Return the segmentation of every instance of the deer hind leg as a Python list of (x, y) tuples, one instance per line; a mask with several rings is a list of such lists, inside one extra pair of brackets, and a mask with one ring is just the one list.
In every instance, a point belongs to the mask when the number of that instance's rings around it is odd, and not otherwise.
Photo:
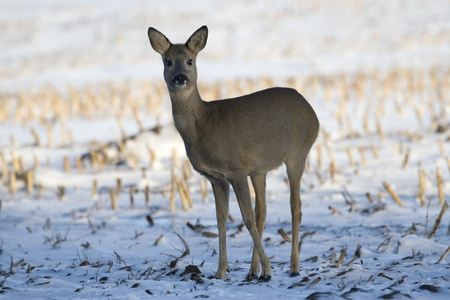
[(211, 180), (210, 179), (215, 199), (216, 213), (218, 227), (219, 237), (219, 264), (218, 269), (215, 275), (216, 278), (224, 278), (228, 269), (227, 251), (226, 244), (226, 227), (228, 216), (229, 188), (230, 189), (228, 181), (216, 180)]
[[(261, 175), (251, 176), (252, 185), (253, 185), (255, 192), (256, 199), (255, 208), (256, 226), (260, 239), (262, 239), (263, 232), (264, 230), (267, 210), (266, 205), (265, 193), (266, 179), (266, 174), (259, 174)], [(249, 274), (248, 272), (247, 280), (257, 279), (258, 277), (260, 262), (258, 254), (256, 248), (254, 248), (253, 251), (251, 264)]]
[(237, 197), (237, 201), (239, 205), (241, 212), (244, 224), (245, 224), (251, 236), (257, 253), (261, 264), (261, 271), (260, 275), (259, 280), (264, 281), (269, 281), (271, 278), (271, 265), (269, 260), (262, 246), (261, 239), (257, 228), (254, 214), (252, 206), (249, 188), (247, 178), (247, 174), (239, 174), (232, 177), (230, 181)]
[(292, 221), (292, 244), (291, 255), (290, 276), (292, 277), (300, 275), (299, 270), (299, 251), (298, 247), (299, 243), (299, 229), (302, 217), (301, 207), (300, 190), (300, 183), (301, 179), (305, 166), (305, 160), (303, 160), (299, 163), (292, 163), (286, 162), (288, 179), (289, 179), (290, 189), (290, 201)]

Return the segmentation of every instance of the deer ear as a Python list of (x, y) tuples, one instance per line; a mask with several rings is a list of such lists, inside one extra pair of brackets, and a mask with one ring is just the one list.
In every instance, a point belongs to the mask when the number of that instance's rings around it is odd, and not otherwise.
[(192, 35), (188, 40), (185, 45), (194, 53), (196, 54), (202, 50), (205, 46), (207, 41), (208, 34), (208, 30), (207, 26), (202, 26), (202, 27), (192, 34)]
[(162, 33), (155, 29), (151, 27), (148, 30), (148, 35), (151, 45), (154, 50), (162, 55), (164, 55), (168, 49), (172, 46), (172, 44)]

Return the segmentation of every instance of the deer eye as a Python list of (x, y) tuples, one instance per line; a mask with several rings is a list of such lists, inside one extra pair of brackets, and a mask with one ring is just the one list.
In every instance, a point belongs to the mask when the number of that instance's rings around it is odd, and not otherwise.
[(192, 59), (189, 59), (187, 62), (187, 63), (190, 67), (193, 63)]
[(170, 65), (171, 67), (173, 63), (172, 62), (169, 58), (167, 61), (166, 59), (166, 66), (170, 67)]

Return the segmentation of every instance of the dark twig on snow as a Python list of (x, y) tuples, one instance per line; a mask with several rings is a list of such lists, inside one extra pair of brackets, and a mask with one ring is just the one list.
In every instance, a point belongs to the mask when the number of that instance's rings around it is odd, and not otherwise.
[(443, 216), (448, 208), (448, 204), (445, 201), (440, 212), (437, 218), (431, 231), (428, 236), (429, 239), (433, 237), (435, 234), (439, 226)]
[(440, 258), (435, 264), (438, 264), (442, 262), (447, 256), (450, 252), (450, 246), (449, 246), (442, 256)]

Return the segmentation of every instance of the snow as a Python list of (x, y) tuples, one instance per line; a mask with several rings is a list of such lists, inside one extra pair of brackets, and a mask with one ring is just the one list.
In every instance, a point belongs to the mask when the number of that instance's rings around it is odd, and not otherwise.
[[(24, 171), (32, 168), (34, 187), (30, 193), (19, 175), (15, 193), (10, 192), (10, 178), (1, 173), (0, 200), (0, 299), (137, 299), (154, 297), (225, 298), (392, 299), (450, 299), (450, 256), (437, 263), (450, 245), (450, 212), (445, 212), (433, 237), (429, 236), (443, 206), (438, 197), (437, 168), (441, 170), (445, 202), (450, 200), (449, 133), (450, 7), (449, 1), (327, 1), (190, 1), (185, 3), (135, 0), (121, 1), (0, 1), (0, 153), (11, 173), (15, 156), (21, 159)], [(268, 215), (262, 244), (271, 260), (273, 276), (270, 282), (245, 281), (252, 253), (252, 240), (243, 225), (235, 197), (232, 193), (229, 213), (236, 221), (229, 221), (227, 242), (230, 271), (224, 280), (212, 279), (218, 265), (218, 239), (212, 190), (203, 201), (200, 187), (205, 181), (198, 173), (188, 177), (187, 185), (194, 205), (185, 211), (177, 194), (174, 212), (169, 207), (169, 188), (174, 150), (181, 164), (186, 160), (183, 143), (173, 125), (169, 100), (163, 84), (161, 57), (150, 48), (146, 32), (149, 25), (158, 29), (174, 42), (183, 42), (204, 23), (209, 26), (209, 42), (198, 58), (201, 91), (207, 100), (214, 97), (213, 89), (219, 89), (222, 96), (235, 96), (271, 85), (294, 85), (316, 109), (323, 130), (309, 156), (309, 165), (302, 180), (303, 217), (301, 227), (300, 277), (288, 277), (291, 244), (283, 240), (278, 230), (290, 231), (289, 195), (284, 166), (267, 174)], [(86, 158), (79, 173), (74, 159), (90, 152), (100, 142), (116, 161), (105, 165), (101, 171)], [(121, 115), (124, 133), (137, 136), (124, 142), (129, 158), (118, 157), (115, 143), (122, 132), (117, 117)], [(85, 115), (73, 105), (64, 113), (64, 103), (76, 103), (72, 90), (79, 91), (80, 103), (95, 103), (97, 108)], [(426, 203), (422, 206), (419, 196), (419, 169), (425, 172)], [(113, 211), (109, 194), (120, 177), (123, 191), (116, 193), (117, 209)], [(139, 133), (133, 110), (134, 106), (145, 130), (161, 124), (160, 134), (150, 131)], [(120, 91), (104, 103), (96, 103), (106, 86)], [(401, 208), (382, 186), (386, 181), (405, 204)], [(55, 146), (49, 146), (45, 124), (51, 124)], [(153, 112), (149, 103), (158, 97), (163, 100)], [(53, 91), (63, 100), (53, 103), (48, 99)], [(64, 172), (63, 157), (69, 157), (70, 171)], [(145, 203), (145, 186), (150, 186), (150, 203)], [(201, 274), (182, 273), (197, 265)], [(60, 103), (61, 114), (53, 114), (54, 103)], [(92, 194), (93, 180), (97, 180), (98, 194)], [(330, 162), (337, 164), (334, 176), (330, 174)], [(342, 264), (336, 263), (343, 250), (345, 254)], [(31, 129), (41, 138), (37, 146)], [(129, 188), (133, 188), (133, 207), (130, 202)], [(33, 117), (24, 105), (31, 102)], [(63, 141), (65, 129), (73, 136)], [(148, 148), (157, 158), (152, 163)], [(380, 122), (385, 138), (376, 128)], [(173, 170), (181, 178), (181, 167)], [(374, 199), (370, 204), (367, 193)]]

